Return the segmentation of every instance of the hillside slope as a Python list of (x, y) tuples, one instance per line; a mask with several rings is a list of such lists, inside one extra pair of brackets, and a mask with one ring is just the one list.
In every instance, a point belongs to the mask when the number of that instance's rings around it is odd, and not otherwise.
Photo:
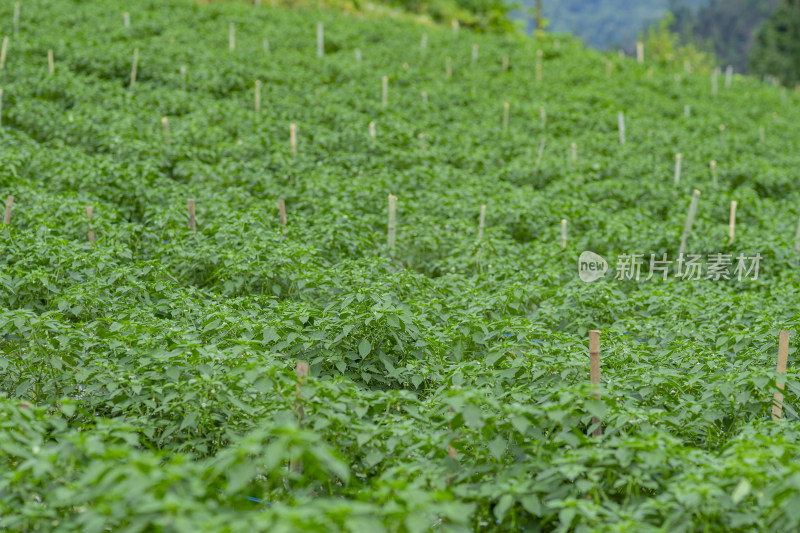
[[(797, 251), (800, 97), (746, 77), (720, 78), (715, 98), (709, 78), (585, 50), (573, 41), (489, 36), (323, 11), (167, 0), (94, 1), (40, 0), (23, 3), (15, 29), (12, 3), (0, 4), (0, 33), (10, 36), (1, 75), (0, 194), (14, 196), (0, 240), (0, 529), (11, 531), (596, 531), (793, 530), (800, 468), (797, 421), (798, 363), (791, 348), (782, 415), (771, 420), (779, 328), (798, 332)], [(609, 261), (607, 276), (588, 284), (579, 278), (578, 259), (588, 249)], [(700, 273), (676, 262), (693, 190), (701, 191), (685, 249)], [(587, 331), (601, 330), (601, 384), (591, 386)], [(395, 247), (387, 235), (389, 194), (396, 196)], [(667, 276), (647, 276), (652, 258), (673, 260)], [(734, 241), (729, 243), (730, 201), (738, 201)], [(317, 57), (317, 22), (324, 22), (324, 57)], [(633, 254), (642, 259), (641, 276), (624, 266)], [(296, 377), (297, 362), (309, 363), (309, 377)], [(618, 133), (618, 112), (624, 111), (625, 143)]]

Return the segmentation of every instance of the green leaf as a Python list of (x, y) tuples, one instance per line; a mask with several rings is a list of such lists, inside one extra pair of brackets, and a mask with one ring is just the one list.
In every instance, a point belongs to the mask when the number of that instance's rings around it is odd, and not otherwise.
[(499, 436), (489, 442), (488, 448), (491, 454), (496, 460), (500, 461), (504, 455), (507, 445), (507, 440)]
[(499, 501), (495, 506), (493, 512), (494, 515), (498, 521), (502, 521), (508, 511), (514, 503), (514, 498), (510, 494), (506, 494), (501, 497)]
[(737, 505), (746, 497), (749, 492), (751, 488), (751, 484), (747, 478), (742, 478), (732, 493), (731, 498), (734, 504)]
[(530, 494), (521, 498), (520, 502), (523, 507), (526, 511), (532, 515), (536, 516), (540, 516), (542, 510), (540, 501), (535, 494)]
[(362, 339), (358, 346), (359, 355), (363, 358), (367, 357), (371, 351), (371, 345), (367, 339)]

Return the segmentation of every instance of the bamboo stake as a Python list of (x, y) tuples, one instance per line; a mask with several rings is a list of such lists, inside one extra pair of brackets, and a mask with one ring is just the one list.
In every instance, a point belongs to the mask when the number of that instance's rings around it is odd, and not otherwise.
[(508, 71), (509, 65), (509, 57), (508, 55), (504, 55), (502, 59), (502, 70), (505, 71), (503, 72)]
[(254, 95), (254, 108), (256, 113), (260, 112), (261, 104), (261, 80), (255, 80)]
[(423, 133), (419, 133), (418, 136), (419, 144), (421, 152), (425, 152), (426, 147), (425, 140), (425, 136)]
[(421, 36), (420, 47), (420, 52), (423, 53), (426, 51), (428, 38), (427, 34), (426, 33)]
[(446, 58), (446, 77), (451, 79), (452, 75), (451, 58), (448, 55)]
[(735, 231), (736, 215), (737, 201), (731, 201), (730, 213), (729, 232), (729, 244), (733, 243), (734, 239)]
[(637, 63), (642, 64), (644, 63), (644, 43), (640, 41), (636, 43)]
[[(781, 330), (779, 336), (778, 358), (777, 360), (776, 371), (785, 376), (786, 372), (789, 344), (790, 331), (786, 330)], [(784, 398), (783, 392), (775, 391), (774, 396), (774, 401), (772, 411), (772, 420), (779, 420), (782, 416), (782, 405)], [(785, 386), (782, 382), (776, 382), (777, 389), (784, 390)]]
[(795, 248), (796, 252), (800, 252), (800, 217), (798, 220), (798, 225), (795, 238)]
[(685, 105), (684, 108), (684, 113), (685, 117), (689, 117), (691, 113), (691, 108), (689, 105)]
[(130, 13), (126, 12), (124, 13), (123, 14), (123, 23), (125, 28), (129, 28), (130, 26)]
[(388, 106), (388, 77), (383, 75), (382, 80), (382, 90), (381, 95), (382, 107), (385, 108)]
[(715, 160), (711, 160), (709, 164), (712, 176), (712, 183), (715, 188), (717, 188), (718, 184), (717, 169), (717, 163)]
[(675, 156), (675, 165), (674, 180), (675, 184), (679, 184), (680, 180), (681, 170), (682, 154), (678, 152)]
[(472, 54), (471, 59), (473, 66), (476, 62), (477, 64), (478, 56), (478, 50), (479, 52), (478, 44), (473, 44), (472, 47)]
[(685, 252), (688, 239), (691, 233), (694, 218), (697, 208), (699, 200), (700, 192), (699, 190), (695, 189), (690, 203), (690, 206), (686, 222), (681, 239), (679, 254), (679, 258), (683, 256)]
[(421, 93), (421, 98), (422, 96), (423, 103), (428, 103), (428, 96), (427, 92), (423, 91)]
[(86, 206), (86, 211), (88, 222), (88, 239), (91, 243), (95, 241), (95, 233), (92, 228), (92, 222), (91, 224), (93, 213), (93, 206), (89, 205), (90, 206)]
[(389, 205), (388, 218), (387, 239), (387, 243), (390, 251), (390, 255), (394, 256), (396, 240), (396, 211), (397, 197), (390, 194), (388, 196)]
[(139, 52), (138, 48), (134, 48), (134, 53), (131, 73), (130, 84), (130, 90), (133, 90), (134, 86), (135, 86), (138, 66), (138, 60)]
[(733, 67), (729, 64), (726, 69), (726, 73), (724, 86), (727, 90), (728, 89), (732, 86)]
[(619, 132), (620, 144), (625, 144), (626, 140), (625, 135), (625, 119), (623, 111), (618, 111), (618, 128)]
[(229, 51), (232, 52), (235, 50), (235, 24), (233, 23), (229, 23)]
[(297, 128), (296, 124), (292, 123), (290, 125), (290, 147), (292, 155), (295, 156), (297, 155), (297, 138), (296, 131), (297, 133)]
[(181, 87), (183, 91), (186, 91), (186, 83), (187, 71), (186, 66), (181, 66), (180, 68), (181, 82)]
[(48, 66), (49, 74), (52, 75), (54, 74), (54, 58), (53, 51), (52, 49), (48, 49)]
[(162, 125), (164, 138), (166, 143), (169, 144), (170, 140), (170, 134), (169, 129), (168, 118), (166, 117), (162, 117), (161, 121)]
[(374, 121), (369, 122), (369, 134), (371, 142), (371, 146), (374, 147), (376, 142), (376, 126)]
[(362, 61), (362, 54), (360, 48), (356, 48), (355, 51), (355, 60), (357, 63)]
[(280, 223), (282, 227), (286, 227), (287, 223), (287, 215), (285, 203), (285, 199), (279, 199), (278, 202), (280, 219)]
[(2, 48), (0, 48), (0, 70), (4, 69), (4, 65), (6, 60), (9, 40), (9, 36), (4, 36), (2, 43)]
[(324, 26), (322, 22), (317, 22), (317, 57), (321, 59), (324, 55)]
[(504, 102), (503, 107), (503, 132), (507, 132), (508, 131), (509, 121), (509, 117), (510, 107), (508, 102)]
[(10, 224), (12, 207), (13, 207), (14, 196), (10, 194), (7, 198), (6, 203), (4, 217), (3, 222), (6, 227)]
[(577, 163), (577, 144), (573, 141), (571, 144), (571, 155), (572, 161), (573, 163)]
[(482, 240), (484, 232), (485, 223), (486, 209), (486, 205), (482, 204), (480, 208), (479, 222), (478, 231), (478, 236), (477, 241), (479, 242)]
[(262, 42), (262, 46), (264, 50), (265, 54), (269, 55), (271, 53), (270, 51), (270, 47), (269, 40), (265, 38)]
[(562, 249), (566, 248), (567, 242), (567, 220), (562, 218), (561, 223), (561, 247)]
[(759, 126), (759, 141), (762, 145), (765, 141), (765, 130), (764, 126)]
[(188, 222), (188, 226), (194, 233), (196, 230), (195, 207), (195, 199), (191, 198), (187, 202), (188, 214), (189, 218)]
[(713, 70), (711, 77), (711, 83), (712, 95), (715, 99), (716, 98), (718, 91), (718, 76), (719, 70), (718, 68)]
[[(596, 330), (589, 330), (589, 337), (590, 372), (590, 381), (594, 390), (592, 394), (593, 398), (600, 400), (600, 394), (598, 390), (601, 382), (600, 367), (600, 331)], [(598, 426), (591, 435), (596, 438), (602, 434), (602, 426)], [(599, 418), (593, 417), (593, 425), (600, 423)]]
[(20, 8), (20, 3), (16, 2), (14, 5), (13, 20), (13, 31), (15, 36), (18, 35), (19, 31)]
[(454, 37), (458, 37), (458, 34), (460, 26), (459, 22), (457, 19), (453, 19), (452, 23), (452, 27), (454, 35)]

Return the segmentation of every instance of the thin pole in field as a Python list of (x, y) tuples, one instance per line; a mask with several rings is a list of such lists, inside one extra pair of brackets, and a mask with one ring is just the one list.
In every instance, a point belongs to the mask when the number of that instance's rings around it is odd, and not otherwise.
[(536, 163), (536, 167), (539, 168), (543, 159), (544, 152), (546, 143), (546, 138), (543, 137), (540, 143), (537, 159)]
[(717, 167), (717, 163), (715, 160), (711, 160), (709, 164), (712, 177), (712, 183), (715, 188), (718, 186)]
[(428, 95), (426, 91), (422, 91), (421, 94), (421, 98), (422, 96), (423, 103), (428, 103)]
[(679, 257), (682, 257), (685, 253), (688, 240), (691, 233), (693, 222), (699, 201), (700, 191), (695, 189), (691, 200), (686, 222), (684, 228), (681, 239), (679, 253)]
[[(590, 372), (590, 381), (594, 390), (592, 394), (593, 398), (600, 400), (600, 394), (598, 390), (601, 382), (600, 365), (600, 331), (596, 330), (589, 330), (589, 337)], [(593, 431), (592, 436), (595, 437), (602, 435), (602, 427), (599, 420), (595, 417), (592, 421), (593, 425), (598, 424), (598, 427)]]
[(472, 47), (472, 52), (471, 59), (473, 66), (476, 62), (477, 64), (479, 49), (478, 44), (473, 44)]
[(798, 220), (798, 225), (795, 238), (795, 248), (796, 252), (800, 252), (800, 217)]
[(90, 206), (86, 206), (87, 221), (88, 227), (88, 239), (91, 243), (95, 241), (95, 233), (92, 228), (93, 206), (89, 205)]
[(185, 91), (186, 89), (186, 85), (187, 71), (186, 66), (181, 66), (180, 68), (181, 84), (182, 90)]
[(0, 89), (0, 129), (2, 126), (2, 105), (3, 89)]
[(369, 122), (369, 134), (372, 148), (373, 146), (374, 148), (376, 141), (376, 125), (374, 121)]
[(542, 106), (539, 107), (540, 120), (543, 128), (545, 128), (547, 124), (547, 116), (545, 108)]
[(388, 105), (388, 77), (383, 75), (382, 80), (382, 86), (381, 97), (382, 107), (386, 108)]
[(262, 46), (265, 53), (265, 54), (269, 55), (270, 53), (270, 47), (269, 40), (265, 38), (262, 42)]
[(684, 108), (684, 113), (685, 117), (689, 117), (691, 113), (691, 108), (689, 105), (685, 105)]
[(486, 212), (486, 205), (482, 204), (480, 208), (479, 222), (478, 231), (478, 236), (477, 241), (479, 242), (482, 240), (484, 232)]
[(170, 140), (170, 136), (168, 118), (163, 116), (161, 120), (162, 124), (164, 138), (166, 143), (169, 144)]
[(324, 24), (321, 22), (317, 22), (317, 57), (321, 59), (324, 55)]
[(278, 202), (280, 221), (280, 225), (285, 228), (287, 224), (287, 213), (284, 199), (279, 199)]
[(297, 155), (297, 128), (296, 124), (292, 123), (290, 125), (290, 147), (292, 155), (295, 156)]
[(571, 144), (571, 155), (572, 161), (573, 163), (577, 163), (577, 145), (574, 141)]
[(452, 23), (452, 27), (454, 35), (454, 37), (458, 37), (458, 34), (460, 26), (459, 22), (457, 19), (453, 19)]
[(566, 248), (567, 242), (567, 220), (562, 218), (561, 223), (561, 247), (562, 249)]
[(508, 131), (509, 121), (509, 117), (510, 107), (508, 102), (504, 102), (503, 107), (503, 132), (507, 132)]
[(735, 201), (731, 201), (730, 211), (729, 234), (729, 244), (734, 242), (735, 229), (736, 217), (737, 201), (733, 200)]
[(135, 86), (138, 67), (139, 49), (135, 47), (134, 51), (132, 67), (130, 81), (130, 90), (133, 90), (134, 86)]
[[(785, 376), (787, 364), (789, 345), (789, 340), (790, 332), (787, 330), (781, 330), (779, 336), (778, 358), (777, 360), (776, 371), (780, 374)], [(784, 398), (783, 392), (775, 391), (772, 412), (772, 420), (779, 420), (782, 416), (782, 405)], [(776, 383), (778, 389), (784, 390), (785, 386), (781, 381)]]
[(235, 49), (235, 24), (231, 22), (230, 24), (229, 22), (229, 51), (233, 52)]
[(2, 46), (0, 49), (0, 71), (4, 68), (5, 63), (8, 49), (9, 37), (5, 35), (2, 42)]
[[(302, 361), (297, 361), (295, 371), (297, 379), (295, 396), (296, 394), (295, 410), (298, 421), (298, 424), (301, 424), (305, 417), (304, 409), (302, 403), (302, 399), (301, 386), (306, 382), (309, 371), (309, 366), (308, 362)], [(302, 474), (304, 469), (303, 466), (302, 457), (297, 458), (291, 458), (289, 466), (289, 471)]]
[(20, 3), (16, 2), (14, 5), (13, 18), (13, 29), (14, 35), (18, 35), (19, 31), (20, 8)]
[(123, 15), (123, 23), (125, 28), (129, 28), (130, 26), (130, 13), (126, 12), (124, 12)]
[(388, 215), (387, 238), (387, 242), (391, 255), (394, 255), (396, 240), (396, 213), (397, 197), (390, 194), (388, 196)]
[(420, 45), (420, 52), (423, 53), (426, 51), (428, 38), (427, 32), (421, 36)]
[(537, 52), (537, 60), (535, 70), (536, 80), (537, 85), (542, 82), (542, 63), (543, 53), (540, 48)]
[(675, 184), (679, 184), (680, 180), (681, 173), (682, 153), (675, 153), (675, 161), (674, 180)]
[(625, 119), (623, 111), (618, 111), (618, 128), (619, 132), (620, 144), (625, 144), (626, 140), (625, 133)]
[(726, 74), (724, 86), (727, 90), (730, 88), (732, 84), (733, 68), (731, 65), (728, 65), (726, 69)]
[(356, 48), (354, 53), (355, 55), (355, 61), (358, 63), (362, 61), (362, 54), (360, 48)]
[(759, 126), (759, 141), (762, 145), (765, 141), (765, 128), (762, 124), (762, 126)]
[(418, 136), (420, 150), (423, 152), (426, 150), (425, 137), (424, 133), (419, 133)]
[(644, 62), (644, 43), (640, 41), (636, 43), (637, 62), (642, 65)]
[(188, 226), (194, 233), (196, 230), (195, 207), (195, 199), (190, 198), (187, 200), (188, 220)]
[(254, 95), (254, 108), (257, 113), (260, 112), (261, 104), (261, 80), (255, 80)]
[(4, 217), (3, 222), (6, 227), (10, 224), (12, 207), (13, 207), (14, 195), (9, 195), (6, 201)]
[(53, 51), (52, 49), (48, 49), (48, 70), (50, 75), (54, 75), (54, 58)]

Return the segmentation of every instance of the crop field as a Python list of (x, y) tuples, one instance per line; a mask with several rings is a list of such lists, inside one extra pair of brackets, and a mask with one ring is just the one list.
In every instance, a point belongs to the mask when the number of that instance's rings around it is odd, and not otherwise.
[[(32, 0), (0, 3), (0, 38), (8, 36), (0, 63), (0, 196), (8, 201), (0, 237), (0, 529), (7, 531), (319, 532), (532, 531), (788, 531), (800, 529), (800, 439), (795, 331), (799, 327), (800, 95), (753, 78), (693, 71), (680, 64), (591, 52), (566, 36), (486, 35), (411, 18), (226, 3), (199, 5), (187, 0)], [(776, 368), (785, 345), (789, 333), (785, 378)], [(590, 331), (599, 331), (599, 349), (589, 349)], [(731, 201), (738, 202), (731, 238)]]

